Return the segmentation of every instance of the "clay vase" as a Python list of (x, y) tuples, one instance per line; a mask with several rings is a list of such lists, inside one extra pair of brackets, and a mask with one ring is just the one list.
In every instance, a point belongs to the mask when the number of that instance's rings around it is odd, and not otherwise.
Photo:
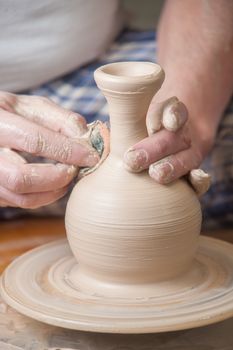
[(108, 297), (133, 298), (148, 298), (162, 293), (163, 285), (183, 280), (180, 276), (185, 276), (191, 269), (198, 243), (201, 223), (201, 214), (199, 202), (195, 193), (185, 180), (181, 179), (169, 185), (160, 185), (150, 178), (147, 171), (135, 174), (126, 170), (123, 161), (123, 156), (126, 150), (135, 143), (147, 136), (145, 117), (152, 98), (161, 86), (164, 79), (164, 73), (160, 66), (149, 62), (123, 62), (105, 65), (95, 70), (95, 79), (98, 86), (106, 98), (109, 106), (111, 130), (110, 153), (106, 161), (93, 173), (83, 178), (75, 187), (68, 202), (66, 213), (66, 227), (68, 240), (72, 251), (78, 262), (76, 268), (72, 270), (72, 280), (78, 288), (86, 293)]

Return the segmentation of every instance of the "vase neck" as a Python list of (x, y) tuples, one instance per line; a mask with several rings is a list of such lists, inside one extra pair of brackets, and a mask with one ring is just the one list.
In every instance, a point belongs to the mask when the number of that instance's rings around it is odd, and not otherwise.
[(121, 94), (112, 92), (103, 91), (108, 103), (111, 129), (110, 146), (111, 154), (122, 158), (125, 152), (132, 146), (147, 136), (146, 121), (146, 116), (149, 105), (154, 94), (142, 93), (138, 94), (130, 93)]
[(96, 82), (99, 88), (103, 93), (107, 100), (109, 106), (111, 130), (111, 154), (122, 157), (126, 150), (142, 139), (147, 136), (146, 123), (146, 116), (149, 105), (153, 96), (161, 86), (164, 79), (164, 73), (160, 66), (150, 62), (120, 62), (106, 65), (97, 69), (94, 74)]

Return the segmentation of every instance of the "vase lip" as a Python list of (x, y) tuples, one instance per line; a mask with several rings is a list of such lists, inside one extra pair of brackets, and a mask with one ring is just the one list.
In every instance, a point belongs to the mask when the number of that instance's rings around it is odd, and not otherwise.
[(94, 74), (95, 80), (98, 86), (102, 90), (107, 90), (116, 92), (120, 93), (124, 92), (133, 93), (138, 93), (143, 92), (154, 85), (158, 88), (161, 86), (164, 79), (164, 72), (162, 68), (157, 64), (151, 62), (139, 61), (134, 62), (119, 62), (107, 64), (96, 69)]

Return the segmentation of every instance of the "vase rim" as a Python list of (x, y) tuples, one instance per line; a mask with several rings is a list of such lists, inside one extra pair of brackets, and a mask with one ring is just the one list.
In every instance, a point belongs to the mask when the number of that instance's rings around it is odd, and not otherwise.
[(155, 84), (158, 84), (158, 81), (163, 81), (164, 75), (163, 69), (157, 64), (151, 62), (139, 61), (134, 62), (123, 62), (111, 63), (100, 67), (96, 70), (94, 74), (95, 80), (99, 88), (103, 90), (109, 90), (119, 92), (141, 92)]

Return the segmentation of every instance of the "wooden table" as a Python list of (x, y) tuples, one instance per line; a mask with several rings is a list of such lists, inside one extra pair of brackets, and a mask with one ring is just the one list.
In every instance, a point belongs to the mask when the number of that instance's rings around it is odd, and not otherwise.
[(9, 221), (4, 221), (0, 223), (0, 274), (8, 264), (16, 257), (20, 255), (26, 251), (43, 244), (60, 238), (65, 237), (64, 219), (42, 218), (35, 218), (31, 219), (24, 219)]
[[(204, 349), (219, 350), (233, 350), (233, 318), (217, 324), (197, 329), (159, 334), (143, 335), (118, 335), (100, 334), (72, 331), (46, 325), (23, 316), (8, 307), (0, 299), (0, 350), (22, 350), (72, 349), (77, 350), (81, 349), (96, 350), (140, 350), (144, 349), (151, 350), (157, 349), (162, 350), (200, 350)], [(34, 218), (32, 219), (23, 219), (0, 223), (0, 272), (17, 256), (32, 248), (50, 241), (61, 238), (65, 236), (64, 219), (44, 219)], [(204, 232), (204, 234), (210, 235), (233, 243), (233, 230), (221, 230), (223, 231)]]

